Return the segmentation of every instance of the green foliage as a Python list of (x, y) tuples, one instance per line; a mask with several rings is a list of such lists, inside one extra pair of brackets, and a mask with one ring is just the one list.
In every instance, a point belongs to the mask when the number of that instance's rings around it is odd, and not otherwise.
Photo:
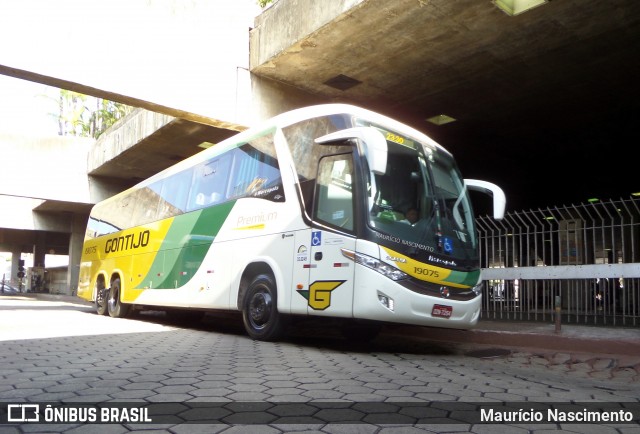
[(59, 99), (59, 111), (58, 115), (59, 135), (67, 135), (98, 138), (104, 132), (116, 122), (127, 114), (132, 111), (132, 107), (119, 103), (99, 98), (90, 97), (80, 93), (67, 90), (61, 88)]
[(263, 8), (268, 5), (268, 4), (273, 3), (274, 0), (258, 0), (257, 2), (260, 7)]

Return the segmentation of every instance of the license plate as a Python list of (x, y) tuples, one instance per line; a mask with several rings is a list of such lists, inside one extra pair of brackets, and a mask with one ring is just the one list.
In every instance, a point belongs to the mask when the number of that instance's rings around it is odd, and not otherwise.
[(451, 306), (443, 305), (439, 305), (437, 304), (433, 306), (432, 312), (432, 316), (437, 317), (446, 318), (450, 318), (452, 314), (452, 308)]

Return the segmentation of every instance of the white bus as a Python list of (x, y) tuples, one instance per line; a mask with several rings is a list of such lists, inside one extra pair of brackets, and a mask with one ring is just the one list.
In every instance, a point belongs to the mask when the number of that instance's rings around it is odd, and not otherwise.
[(285, 317), (314, 315), (380, 324), (385, 322), (465, 329), (475, 326), (481, 310), (481, 283), (476, 229), (468, 189), (476, 189), (493, 195), (494, 218), (502, 218), (506, 201), (502, 189), (488, 182), (462, 179), (451, 154), (423, 133), (384, 116), (350, 105), (330, 104), (302, 108), (283, 114), (225, 140), (94, 206), (89, 217), (80, 271), (78, 296), (94, 302), (98, 313), (122, 318), (137, 308), (241, 311), (247, 333), (254, 339), (274, 340), (282, 333)]

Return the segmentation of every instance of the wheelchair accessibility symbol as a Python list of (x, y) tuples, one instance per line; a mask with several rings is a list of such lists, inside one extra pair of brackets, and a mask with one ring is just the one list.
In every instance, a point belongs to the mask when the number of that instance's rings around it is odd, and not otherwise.
[(452, 253), (453, 249), (453, 243), (451, 238), (445, 237), (444, 238), (444, 251), (448, 253)]
[(321, 231), (314, 231), (313, 233), (312, 231), (311, 244), (313, 246), (320, 246), (321, 244)]

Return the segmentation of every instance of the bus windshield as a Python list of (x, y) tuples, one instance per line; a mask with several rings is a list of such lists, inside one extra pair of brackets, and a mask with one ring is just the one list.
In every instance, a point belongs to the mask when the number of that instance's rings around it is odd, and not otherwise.
[(444, 151), (392, 133), (384, 131), (388, 144), (387, 168), (384, 175), (369, 175), (369, 225), (375, 231), (380, 243), (395, 249), (402, 248), (399, 253), (456, 268), (465, 268), (477, 265), (477, 242), (472, 209), (463, 180), (452, 156)]

